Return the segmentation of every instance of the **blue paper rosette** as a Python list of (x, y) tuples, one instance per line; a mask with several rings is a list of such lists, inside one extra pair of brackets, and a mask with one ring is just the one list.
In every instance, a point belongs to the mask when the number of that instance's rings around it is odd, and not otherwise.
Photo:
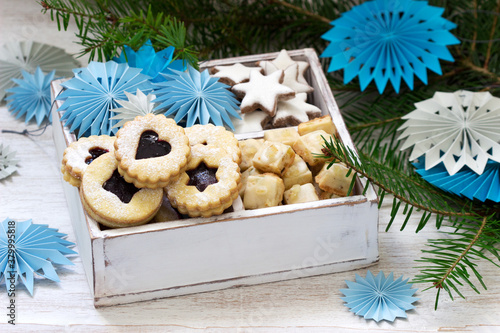
[(119, 57), (115, 57), (113, 60), (119, 63), (128, 63), (130, 67), (142, 68), (142, 73), (151, 77), (151, 82), (155, 83), (165, 81), (165, 77), (160, 74), (167, 74), (170, 68), (171, 69), (182, 71), (186, 70), (185, 62), (181, 60), (173, 60), (175, 48), (172, 46), (158, 52), (155, 51), (150, 40), (148, 40), (137, 52), (128, 46), (124, 46), (123, 50)]
[(491, 161), (488, 162), (482, 174), (478, 174), (466, 166), (461, 170), (453, 175), (449, 174), (443, 164), (441, 164), (428, 170), (425, 169), (424, 158), (413, 164), (416, 169), (415, 171), (425, 180), (431, 184), (447, 192), (473, 200), (476, 199), (482, 202), (489, 200), (496, 203), (500, 202), (500, 163)]
[(33, 295), (34, 277), (36, 275), (58, 282), (60, 281), (53, 265), (55, 264), (74, 265), (65, 255), (76, 254), (76, 252), (68, 248), (74, 245), (74, 243), (64, 240), (65, 234), (59, 233), (57, 229), (50, 228), (46, 225), (33, 224), (31, 220), (17, 222), (6, 218), (0, 225), (0, 281), (4, 280), (7, 289), (8, 291), (12, 282), (15, 286), (19, 279), (23, 283), (32, 296)]
[(412, 285), (407, 283), (409, 279), (403, 280), (401, 276), (395, 280), (392, 272), (386, 277), (382, 270), (376, 277), (368, 270), (366, 278), (363, 278), (356, 273), (356, 282), (346, 281), (348, 288), (339, 290), (346, 296), (341, 298), (346, 302), (346, 306), (350, 308), (350, 311), (367, 319), (372, 319), (378, 322), (381, 320), (394, 321), (397, 317), (406, 318), (406, 311), (415, 307), (411, 304), (419, 299), (413, 296), (417, 289), (411, 289)]
[(6, 90), (15, 85), (13, 78), (22, 79), (22, 72), (23, 70), (31, 74), (35, 73), (36, 68), (40, 67), (43, 72), (47, 74), (54, 70), (57, 77), (66, 77), (72, 74), (72, 69), (80, 64), (62, 49), (51, 45), (30, 41), (12, 41), (0, 46), (0, 101), (6, 96)]
[(423, 83), (427, 84), (427, 69), (441, 75), (442, 73), (439, 60), (455, 61), (447, 48), (447, 45), (460, 44), (459, 40), (448, 31), (455, 28), (455, 24), (441, 17), (444, 9), (439, 7), (429, 6), (427, 1), (399, 0), (400, 1), (373, 0), (354, 7), (339, 18), (331, 22), (334, 27), (321, 37), (330, 42), (320, 57), (332, 57), (328, 72), (344, 69), (344, 84), (348, 83), (358, 75), (362, 91), (366, 88), (370, 82), (374, 80), (380, 93), (384, 91), (389, 80), (397, 93), (400, 89), (401, 79), (405, 81), (409, 88), (413, 90), (415, 74)]
[(149, 81), (150, 77), (141, 73), (141, 69), (130, 67), (126, 63), (120, 64), (113, 61), (104, 62), (92, 62), (85, 68), (73, 69), (75, 77), (61, 84), (65, 90), (55, 99), (65, 101), (58, 110), (64, 112), (61, 120), (65, 121), (65, 125), (69, 127), (71, 132), (78, 130), (78, 137), (93, 135), (114, 135), (119, 129), (112, 127), (119, 121), (111, 118), (116, 114), (111, 110), (120, 107), (116, 100), (127, 100), (126, 92), (134, 93), (138, 88), (146, 94), (153, 90), (153, 84)]
[(165, 116), (176, 114), (174, 120), (178, 123), (187, 116), (187, 127), (193, 126), (197, 121), (201, 124), (207, 124), (211, 122), (217, 126), (223, 126), (225, 124), (234, 130), (230, 116), (241, 119), (237, 111), (239, 103), (234, 94), (228, 90), (229, 86), (219, 82), (217, 78), (209, 76), (208, 70), (201, 72), (188, 65), (188, 71), (186, 72), (171, 70), (170, 74), (163, 74), (168, 81), (155, 84), (159, 88), (155, 92), (157, 97), (154, 101), (157, 105), (154, 110), (165, 110)]
[(50, 112), (51, 107), (50, 102), (51, 98), (50, 93), (50, 84), (54, 77), (55, 71), (51, 71), (48, 75), (44, 75), (40, 67), (37, 67), (34, 74), (31, 74), (23, 70), (22, 73), (23, 79), (12, 78), (12, 80), (17, 85), (5, 91), (10, 94), (6, 99), (8, 102), (7, 107), (13, 114), (17, 114), (15, 118), (19, 118), (24, 115), (26, 124), (35, 117), (38, 127), (45, 118), (51, 123)]

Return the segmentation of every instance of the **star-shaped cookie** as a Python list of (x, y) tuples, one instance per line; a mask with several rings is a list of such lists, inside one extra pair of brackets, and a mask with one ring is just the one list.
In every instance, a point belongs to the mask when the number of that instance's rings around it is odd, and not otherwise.
[[(304, 76), (307, 69), (308, 69), (309, 65), (306, 61), (295, 61), (290, 57), (285, 49), (280, 51), (280, 52), (277, 58), (270, 62), (279, 69), (284, 70), (291, 65), (296, 63), (298, 66), (298, 75), (297, 79), (300, 83), (308, 85), (308, 83)], [(259, 62), (259, 66), (263, 67), (263, 66), (266, 61)]]
[(321, 116), (321, 110), (317, 107), (313, 105), (306, 102), (307, 98), (307, 93), (297, 93), (295, 98), (286, 101), (282, 101), (278, 102), (277, 111), (272, 123), (275, 128), (290, 126), (295, 126), (303, 122), (307, 122), (310, 119), (315, 118)]
[(246, 133), (258, 131), (262, 131), (264, 129), (264, 125), (272, 121), (268, 114), (262, 111), (255, 111), (245, 114), (241, 114), (241, 120), (237, 119), (234, 120), (233, 123), (235, 127), (235, 133)]
[(277, 104), (278, 100), (284, 100), (292, 98), (295, 96), (294, 90), (282, 84), (284, 73), (281, 69), (267, 76), (265, 76), (257, 71), (252, 71), (250, 74), (250, 78), (249, 82), (237, 84), (232, 89), (236, 94), (243, 97), (240, 107), (242, 113), (250, 112), (259, 109), (267, 113), (272, 117), (276, 114)]
[[(283, 84), (293, 89), (297, 93), (308, 93), (313, 91), (314, 89), (310, 86), (308, 84), (304, 84), (298, 81), (298, 64), (294, 63), (284, 69), (284, 75)], [(279, 70), (272, 62), (262, 62), (260, 66), (264, 69), (264, 73), (267, 75)]]
[(219, 77), (219, 81), (228, 85), (233, 86), (236, 84), (245, 82), (249, 81), (251, 71), (258, 71), (263, 73), (263, 69), (260, 67), (251, 67), (245, 66), (240, 63), (236, 63), (232, 65), (222, 66), (215, 66), (211, 71), (213, 77)]

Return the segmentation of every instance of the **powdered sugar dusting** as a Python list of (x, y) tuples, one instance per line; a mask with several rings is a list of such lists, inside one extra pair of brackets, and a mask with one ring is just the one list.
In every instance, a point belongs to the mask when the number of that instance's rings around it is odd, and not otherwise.
[(93, 216), (98, 216), (102, 218), (99, 222), (106, 224), (106, 221), (110, 221), (113, 225), (122, 224), (125, 226), (131, 223), (139, 223), (148, 219), (153, 216), (160, 206), (163, 194), (162, 189), (152, 189), (144, 188), (136, 192), (129, 203), (124, 203), (114, 194), (104, 189), (103, 185), (111, 176), (118, 166), (117, 162), (114, 157), (113, 153), (107, 153), (97, 158), (87, 169), (83, 177), (81, 190), (86, 204), (91, 211)]
[(228, 131), (223, 126), (215, 126), (211, 124), (205, 125), (195, 125), (185, 129), (185, 133), (189, 139), (190, 145), (193, 146), (199, 144), (206, 144), (225, 149), (235, 162), (239, 164), (241, 160), (241, 152), (237, 140), (232, 132)]
[(99, 136), (91, 136), (87, 138), (81, 138), (77, 141), (72, 143), (65, 149), (62, 163), (69, 172), (76, 178), (81, 178), (87, 167), (86, 159), (91, 156), (89, 151), (94, 148), (101, 148), (109, 151), (110, 152), (114, 152), (114, 146), (115, 138), (105, 135)]
[(186, 170), (193, 170), (202, 162), (211, 168), (217, 168), (216, 177), (219, 182), (209, 185), (202, 193), (194, 186), (188, 186), (189, 177), (185, 171), (178, 180), (166, 187), (166, 191), (168, 195), (170, 202), (182, 212), (190, 214), (192, 216), (209, 216), (222, 213), (221, 207), (228, 208), (238, 193), (238, 188), (241, 178), (238, 164), (230, 157), (224, 149), (199, 144), (192, 147), (191, 154), (191, 159)]
[[(187, 164), (190, 151), (189, 141), (184, 132), (184, 129), (176, 124), (174, 120), (167, 118), (163, 115), (156, 115), (149, 114), (143, 117), (137, 116), (134, 121), (126, 123), (124, 127), (117, 133), (117, 138), (115, 146), (116, 150), (116, 156), (120, 164), (120, 169), (131, 178), (137, 179), (139, 183), (160, 184), (167, 183), (172, 177), (177, 175), (182, 168)], [(142, 133), (149, 130), (156, 132), (159, 140), (167, 141), (171, 146), (171, 150), (169, 154), (163, 156), (145, 159), (136, 160), (135, 158)]]

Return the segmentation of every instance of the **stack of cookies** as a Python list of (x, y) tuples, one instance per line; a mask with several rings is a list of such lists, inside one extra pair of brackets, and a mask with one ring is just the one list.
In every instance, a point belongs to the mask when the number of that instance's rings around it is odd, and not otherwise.
[(230, 86), (232, 91), (241, 99), (241, 121), (235, 121), (234, 125), (237, 133), (241, 133), (293, 126), (321, 116), (321, 109), (307, 102), (307, 94), (314, 90), (306, 80), (305, 75), (309, 65), (306, 61), (294, 61), (288, 54), (286, 50), (282, 50), (274, 61), (258, 61), (254, 66), (247, 64), (238, 63), (226, 66), (216, 66), (211, 69), (212, 76), (218, 77), (220, 81)]
[(254, 209), (289, 204), (308, 202), (346, 196), (353, 178), (352, 174), (348, 174), (349, 169), (341, 163), (334, 163), (330, 166), (331, 161), (320, 156), (323, 155), (324, 140), (330, 141), (336, 134), (336, 130), (330, 116), (324, 116), (299, 125), (297, 129), (293, 128), (278, 129), (266, 131), (263, 139), (249, 139), (239, 142), (242, 153), (242, 162), (240, 166), (242, 170), (242, 186), (240, 190), (240, 195), (243, 199), (245, 209)]
[(88, 214), (103, 225), (114, 228), (140, 225), (148, 222), (157, 214), (165, 201), (164, 192), (169, 202), (180, 213), (195, 217), (200, 216), (207, 217), (220, 214), (231, 205), (238, 196), (241, 178), (239, 166), (241, 155), (237, 140), (232, 133), (221, 127), (210, 125), (198, 125), (185, 129), (177, 125), (175, 121), (164, 116), (148, 114), (136, 117), (134, 121), (127, 122), (118, 132), (116, 138), (97, 136), (81, 139), (73, 143), (65, 150), (61, 169), (65, 179), (71, 184), (79, 187), (83, 204)]

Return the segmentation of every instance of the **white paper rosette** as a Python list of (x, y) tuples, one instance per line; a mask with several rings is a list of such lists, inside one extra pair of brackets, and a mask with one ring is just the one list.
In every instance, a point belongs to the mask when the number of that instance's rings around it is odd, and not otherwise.
[(33, 74), (38, 65), (46, 75), (54, 69), (57, 77), (73, 76), (72, 69), (79, 66), (79, 63), (70, 55), (60, 48), (45, 44), (31, 41), (22, 41), (7, 43), (0, 47), (0, 102), (5, 96), (5, 90), (15, 85), (11, 78), (22, 79), (21, 69)]
[(500, 162), (500, 99), (487, 92), (476, 93), (462, 90), (452, 93), (436, 92), (432, 98), (415, 104), (417, 109), (402, 118), (408, 120), (398, 129), (403, 131), (398, 140), (406, 139), (401, 150), (413, 147), (409, 160), (414, 160), (423, 155), (425, 156), (425, 169), (426, 171), (442, 162), (449, 174), (453, 175), (466, 166), (479, 175), (483, 173), (489, 160)]
[(121, 108), (117, 108), (110, 110), (115, 113), (115, 116), (110, 119), (115, 120), (119, 120), (119, 122), (112, 127), (114, 128), (121, 128), (126, 122), (134, 120), (138, 116), (144, 116), (149, 113), (156, 114), (161, 113), (161, 110), (153, 111), (155, 104), (152, 100), (156, 99), (156, 95), (150, 93), (149, 95), (144, 94), (141, 90), (137, 89), (136, 94), (125, 92), (126, 97), (127, 96), (128, 100), (117, 100), (116, 102), (122, 106)]

